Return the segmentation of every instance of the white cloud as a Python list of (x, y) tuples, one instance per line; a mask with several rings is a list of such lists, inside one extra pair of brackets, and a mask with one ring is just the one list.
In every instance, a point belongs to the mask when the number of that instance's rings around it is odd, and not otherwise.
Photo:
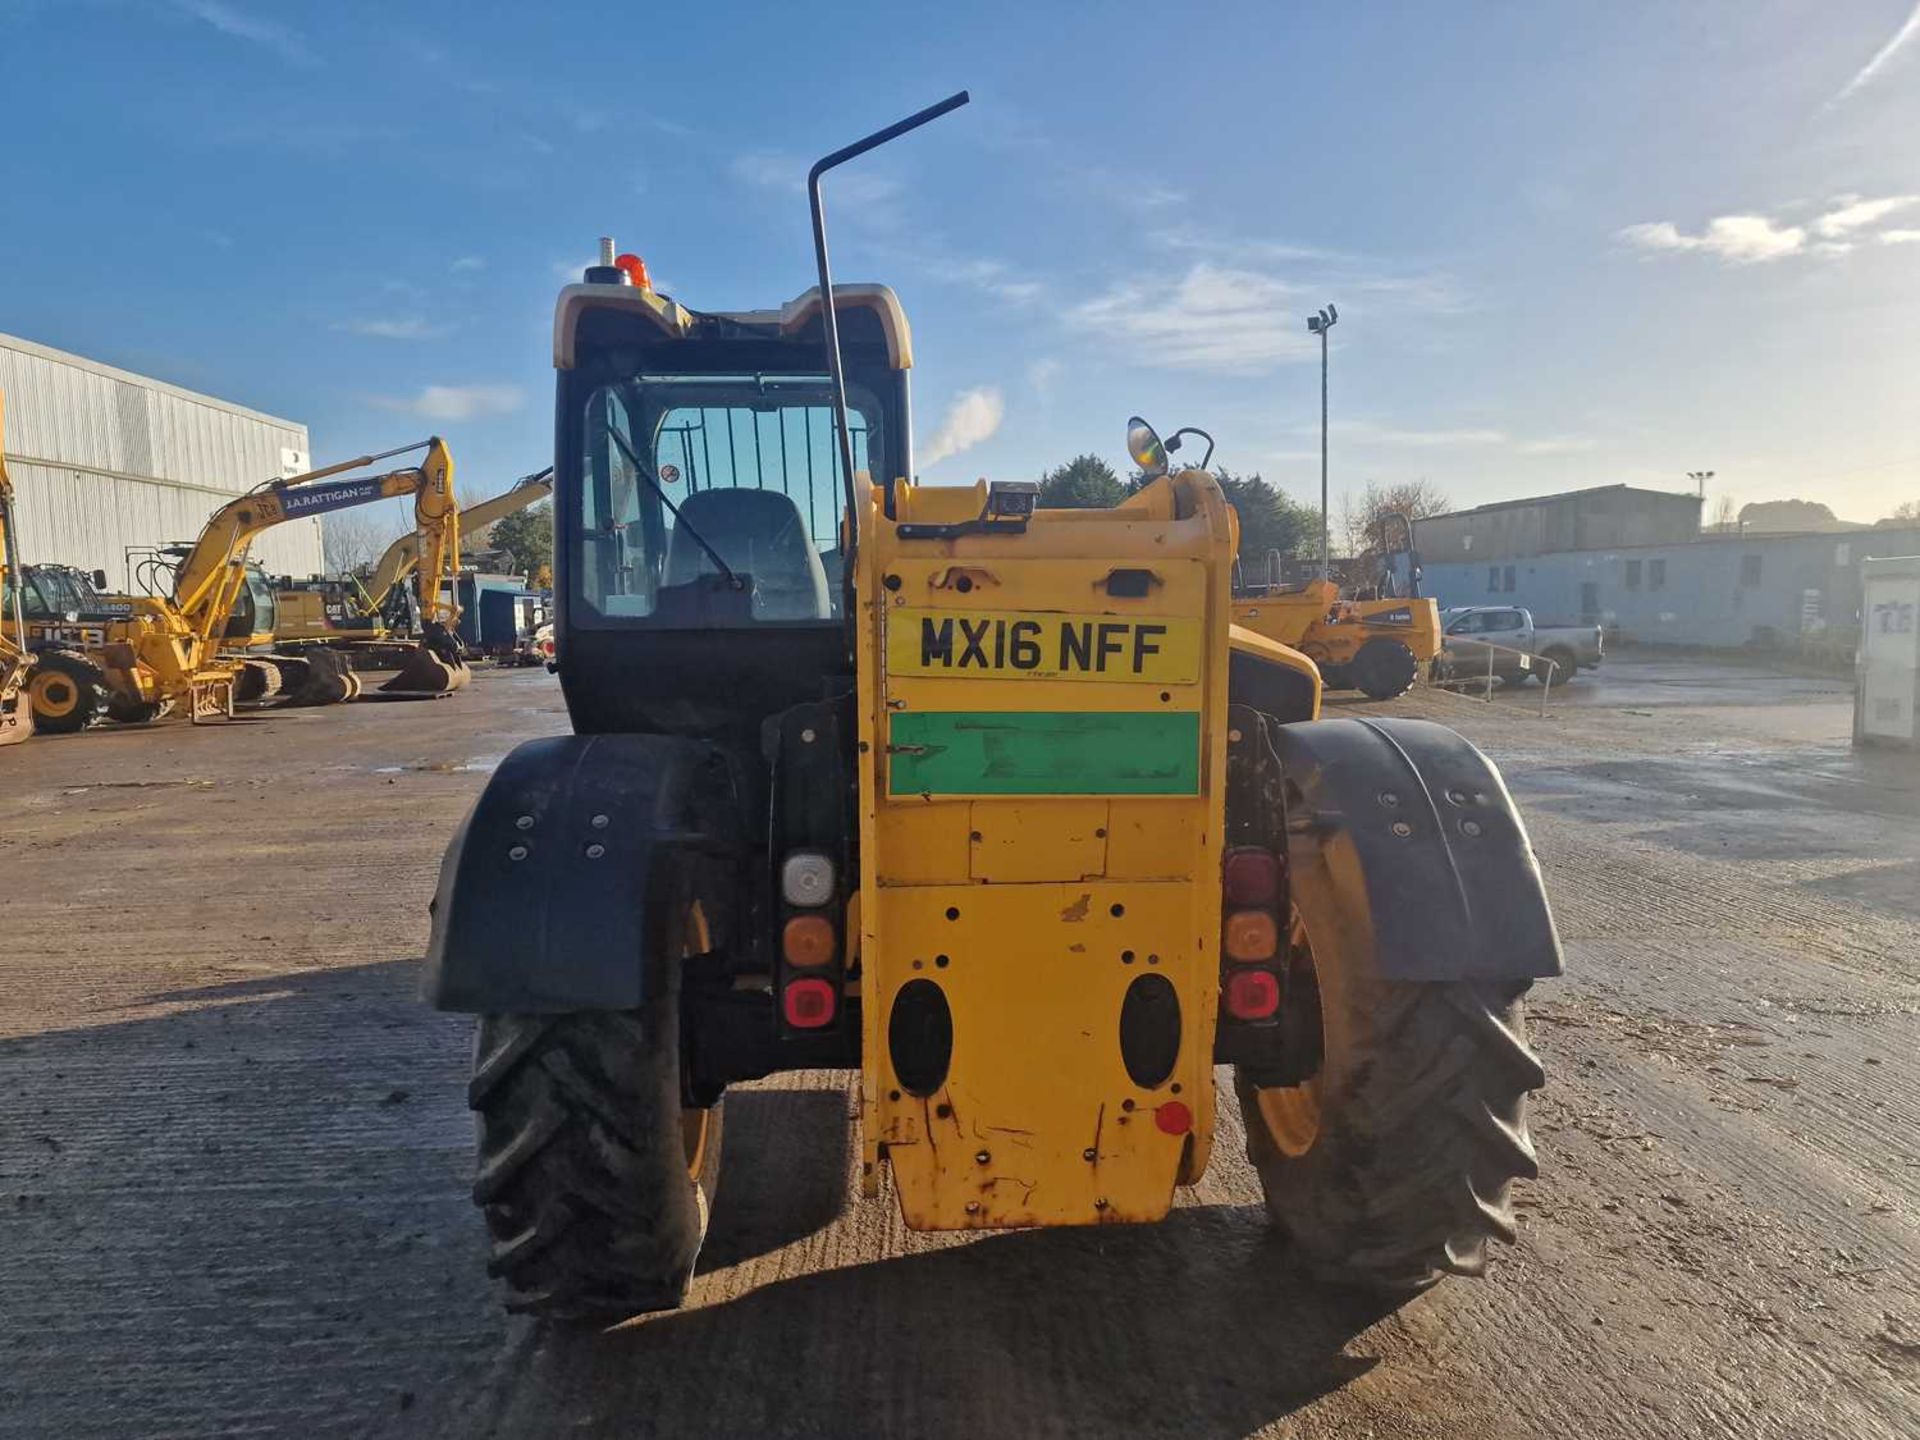
[(1372, 443), (1418, 448), (1447, 448), (1504, 445), (1512, 438), (1504, 431), (1488, 428), (1405, 429), (1362, 421), (1353, 421), (1343, 424), (1336, 423), (1335, 428), (1342, 438)]
[(260, 45), (274, 51), (290, 63), (310, 68), (318, 63), (299, 32), (287, 26), (247, 13), (219, 0), (175, 0), (176, 9), (203, 22), (225, 35)]
[(339, 322), (330, 327), (334, 330), (371, 338), (398, 340), (420, 340), (434, 338), (448, 333), (448, 327), (433, 324), (420, 316), (360, 318)]
[(451, 264), (450, 269), (453, 273), (468, 273), (481, 271), (486, 268), (486, 260), (479, 256), (467, 255), (456, 258)]
[(963, 392), (952, 403), (938, 429), (917, 458), (919, 466), (928, 468), (986, 441), (998, 431), (1004, 415), (1004, 402), (998, 388), (980, 387)]
[[(738, 182), (752, 187), (793, 195), (803, 195), (810, 162), (785, 152), (757, 151), (738, 155), (729, 165), (730, 174)], [(832, 175), (823, 181), (823, 189), (831, 202), (870, 209), (885, 206), (900, 195), (901, 186), (894, 179), (857, 170)]]
[(1906, 228), (1882, 230), (1876, 237), (1881, 244), (1920, 243), (1920, 229)]
[(964, 261), (933, 259), (924, 262), (927, 272), (937, 280), (971, 286), (999, 299), (1018, 304), (1030, 303), (1039, 299), (1045, 288), (1036, 280), (1017, 274), (1004, 262), (987, 258), (976, 258)]
[(1299, 291), (1265, 273), (1200, 261), (1177, 280), (1123, 282), (1068, 311), (1069, 322), (1103, 340), (1135, 352), (1142, 364), (1232, 372), (1311, 354), (1302, 323), (1294, 314)]
[(1037, 400), (1044, 404), (1051, 400), (1054, 385), (1064, 368), (1062, 362), (1053, 357), (1041, 357), (1028, 364), (1026, 373), (1027, 387)]
[[(1579, 434), (1550, 435), (1527, 439), (1495, 427), (1403, 428), (1364, 420), (1336, 421), (1334, 427), (1336, 438), (1344, 442), (1415, 449), (1505, 448), (1522, 455), (1539, 456), (1573, 453), (1596, 448), (1595, 438)], [(1313, 430), (1317, 434), (1317, 426), (1306, 426), (1301, 431)]]
[(1625, 227), (1618, 235), (1627, 242), (1647, 250), (1705, 251), (1736, 265), (1778, 259), (1804, 250), (1808, 234), (1803, 226), (1781, 225), (1762, 215), (1729, 215), (1714, 218), (1700, 235), (1684, 233), (1671, 221), (1642, 223)]
[(807, 166), (791, 157), (767, 152), (752, 152), (735, 157), (728, 168), (735, 180), (751, 186), (799, 192), (803, 190)]
[(1516, 447), (1521, 454), (1544, 455), (1574, 453), (1595, 449), (1597, 442), (1593, 437), (1582, 435), (1545, 436), (1544, 438), (1521, 442)]
[(504, 385), (453, 386), (428, 385), (412, 398), (376, 397), (372, 402), (381, 408), (438, 421), (459, 421), (510, 413), (519, 408), (523, 395), (517, 387)]
[(1377, 313), (1454, 313), (1466, 308), (1457, 286), (1448, 276), (1373, 257), (1261, 238), (1251, 238), (1187, 225), (1174, 225), (1150, 232), (1146, 238), (1158, 248), (1191, 255), (1232, 269), (1302, 273), (1311, 268), (1313, 285), (1322, 298), (1344, 302), (1358, 296), (1379, 302), (1369, 307)]
[(1890, 215), (1920, 203), (1920, 195), (1898, 195), (1870, 198), (1847, 194), (1830, 201), (1830, 207), (1803, 225), (1752, 213), (1715, 217), (1701, 233), (1687, 233), (1670, 221), (1639, 223), (1620, 230), (1619, 238), (1645, 251), (1700, 251), (1732, 264), (1762, 263), (1801, 254), (1835, 257), (1849, 253), (1855, 239), (1871, 233), (1874, 227)]
[(1898, 30), (1867, 62), (1828, 103), (1835, 104), (1845, 99), (1869, 83), (1912, 41), (1920, 34), (1920, 2), (1915, 7)]
[(1836, 208), (1820, 216), (1814, 223), (1814, 229), (1823, 237), (1837, 239), (1859, 229), (1870, 226), (1898, 211), (1920, 202), (1920, 195), (1900, 195), (1866, 200), (1858, 196), (1842, 196), (1835, 201)]

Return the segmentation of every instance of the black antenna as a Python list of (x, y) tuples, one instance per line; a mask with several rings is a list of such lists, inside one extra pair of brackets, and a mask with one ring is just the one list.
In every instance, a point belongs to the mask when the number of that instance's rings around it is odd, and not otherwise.
[[(820, 182), (825, 172), (969, 103), (970, 95), (963, 91), (820, 159), (809, 172), (808, 183), (814, 241), (830, 371), (833, 384), (837, 439), (848, 506), (852, 509), (856, 502), (854, 461), (847, 398), (829, 262)], [(912, 457), (901, 457), (909, 466)]]

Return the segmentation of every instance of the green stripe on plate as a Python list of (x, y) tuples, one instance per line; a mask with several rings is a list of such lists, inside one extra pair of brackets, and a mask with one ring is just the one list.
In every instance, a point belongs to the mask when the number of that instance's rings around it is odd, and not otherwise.
[(1200, 717), (1196, 711), (1154, 712), (897, 712), (890, 717), (889, 790), (895, 794), (1063, 795), (1098, 794), (1189, 795), (1198, 793)]

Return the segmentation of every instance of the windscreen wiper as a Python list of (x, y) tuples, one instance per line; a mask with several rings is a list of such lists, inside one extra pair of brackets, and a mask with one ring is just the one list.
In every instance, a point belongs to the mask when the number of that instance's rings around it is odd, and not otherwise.
[(731, 588), (737, 591), (744, 588), (744, 583), (717, 551), (697, 530), (687, 522), (648, 468), (615, 429), (609, 424), (603, 424), (604, 431), (672, 515), (677, 526), (684, 529), (721, 571)]

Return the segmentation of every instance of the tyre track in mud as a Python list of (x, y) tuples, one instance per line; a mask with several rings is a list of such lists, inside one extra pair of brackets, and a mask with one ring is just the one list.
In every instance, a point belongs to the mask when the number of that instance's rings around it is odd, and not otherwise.
[(1543, 1179), (1518, 1188), (1522, 1235), (1484, 1283), (1450, 1282), (1396, 1311), (1304, 1283), (1267, 1227), (1232, 1105), (1222, 1106), (1213, 1169), (1161, 1227), (954, 1237), (906, 1232), (891, 1199), (858, 1200), (850, 1088), (842, 1075), (778, 1076), (732, 1095), (719, 1204), (689, 1308), (601, 1336), (575, 1336), (502, 1315), (482, 1272), (482, 1230), (467, 1198), (473, 1132), (463, 1098), (471, 1030), (413, 998), (438, 853), (496, 757), (518, 739), (564, 727), (552, 681), (533, 673), (482, 676), (454, 701), (312, 712), (236, 727), (28, 742), (0, 762), (19, 802), (0, 837), (0, 903), (16, 923), (0, 1003), (0, 1429), (11, 1435), (716, 1435), (1883, 1436), (1916, 1425), (1916, 966), (1920, 897), (1846, 881), (1920, 856), (1920, 809), (1833, 750), (1783, 747), (1730, 710), (1716, 740), (1691, 717), (1560, 713), (1546, 721), (1441, 695), (1416, 695), (1383, 713), (1428, 714), (1462, 728), (1503, 765), (1527, 815), (1568, 945), (1570, 976), (1535, 988), (1533, 1037), (1550, 1075), (1533, 1113)]

